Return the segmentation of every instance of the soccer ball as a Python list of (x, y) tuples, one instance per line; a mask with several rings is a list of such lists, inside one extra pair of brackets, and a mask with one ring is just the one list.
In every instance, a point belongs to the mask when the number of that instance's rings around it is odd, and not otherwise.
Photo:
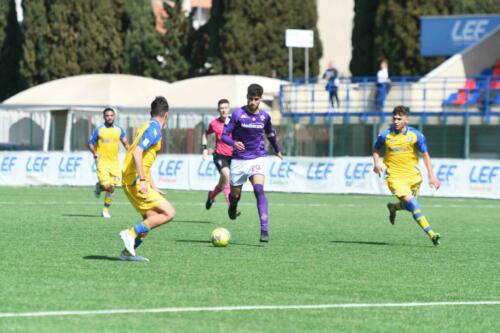
[(227, 246), (230, 240), (231, 236), (228, 230), (224, 228), (220, 227), (213, 230), (211, 234), (211, 238), (212, 244), (216, 247), (223, 247)]

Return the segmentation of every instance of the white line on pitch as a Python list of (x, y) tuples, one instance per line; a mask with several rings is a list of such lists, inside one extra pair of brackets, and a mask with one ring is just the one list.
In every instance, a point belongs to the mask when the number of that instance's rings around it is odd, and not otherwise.
[[(362, 207), (366, 207), (366, 204), (340, 203), (295, 203), (271, 202), (271, 206), (296, 207), (346, 207), (351, 208)], [(101, 201), (88, 202), (76, 201), (50, 201), (48, 202), (38, 201), (36, 202), (22, 202), (22, 205), (37, 205), (41, 206), (48, 205), (64, 205), (87, 206), (96, 206), (94, 205), (103, 206)], [(495, 209), (500, 209), (500, 205), (496, 204), (472, 204), (468, 205), (454, 204), (426, 204), (424, 208), (466, 208), (468, 209), (472, 207), (474, 208)], [(172, 201), (173, 206), (205, 206), (204, 202), (180, 202)], [(0, 201), (0, 205), (19, 205), (19, 202), (7, 201)], [(255, 203), (251, 202), (240, 202), (239, 205), (246, 206), (255, 206)], [(127, 202), (118, 202), (114, 201), (112, 205), (131, 205)]]
[(54, 311), (0, 313), (0, 318), (17, 317), (36, 317), (59, 316), (103, 315), (138, 313), (170, 313), (193, 312), (218, 312), (241, 311), (277, 310), (310, 309), (308, 310), (359, 308), (385, 308), (404, 307), (402, 308), (415, 307), (446, 306), (466, 306), (489, 305), (500, 305), (500, 301), (451, 301), (449, 302), (421, 302), (399, 303), (366, 303), (328, 304), (306, 305), (264, 305), (242, 306), (197, 307), (177, 307), (161, 308), (139, 309), (112, 309), (108, 310)]

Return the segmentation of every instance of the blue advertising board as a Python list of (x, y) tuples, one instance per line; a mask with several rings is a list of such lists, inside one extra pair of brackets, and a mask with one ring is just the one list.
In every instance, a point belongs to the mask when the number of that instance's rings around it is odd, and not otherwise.
[(439, 56), (452, 55), (460, 52), (472, 45), (476, 43), (489, 33), (500, 26), (500, 15), (462, 15), (458, 16), (424, 16), (420, 18), (421, 22), (420, 36), (421, 56)]

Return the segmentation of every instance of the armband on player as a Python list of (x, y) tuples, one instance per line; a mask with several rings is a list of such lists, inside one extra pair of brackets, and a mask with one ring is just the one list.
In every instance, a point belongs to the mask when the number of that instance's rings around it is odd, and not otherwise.
[(206, 144), (202, 144), (201, 147), (202, 150), (204, 150), (208, 149)]

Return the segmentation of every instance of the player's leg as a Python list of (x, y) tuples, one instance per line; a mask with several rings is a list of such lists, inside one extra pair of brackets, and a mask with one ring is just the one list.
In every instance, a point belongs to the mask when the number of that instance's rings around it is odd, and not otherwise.
[(404, 200), (400, 199), (401, 198), (412, 193), (409, 186), (403, 182), (397, 179), (393, 179), (387, 178), (387, 184), (390, 190), (399, 200), (395, 203), (387, 203), (387, 207), (389, 211), (389, 220), (392, 225), (395, 225), (396, 215), (397, 211), (403, 210), (407, 210)]
[(256, 174), (251, 176), (250, 180), (252, 184), (254, 190), (254, 194), (256, 198), (258, 212), (259, 214), (261, 234), (260, 241), (263, 242), (269, 242), (268, 212), (268, 201), (266, 197), (264, 192), (264, 188), (265, 176), (262, 174)]
[(229, 201), (228, 214), (229, 218), (233, 220), (236, 219), (239, 214), (237, 210), (237, 206), (241, 196), (242, 185), (231, 185), (230, 188)]
[(404, 202), (405, 201), (399, 201), (395, 203), (389, 203), (388, 202), (387, 207), (389, 211), (389, 220), (392, 225), (394, 225), (395, 224), (396, 216), (397, 211), (404, 210), (406, 210), (406, 206)]
[(120, 232), (120, 236), (124, 242), (125, 248), (132, 256), (135, 256), (135, 250), (143, 241), (151, 229), (153, 229), (163, 224), (170, 222), (175, 216), (176, 212), (173, 206), (159, 193), (148, 186), (148, 193), (144, 194), (138, 192), (138, 186), (124, 186), (124, 191), (132, 204), (141, 214), (143, 217), (143, 221), (133, 227)]
[(237, 206), (239, 201), (241, 197), (241, 190), (243, 185), (248, 178), (247, 170), (245, 169), (247, 161), (245, 160), (234, 159), (231, 160), (230, 173), (230, 192), (228, 197), (229, 201), (228, 214), (229, 218), (233, 220), (236, 219), (239, 214), (237, 210)]
[(213, 161), (220, 175), (218, 183), (215, 186), (213, 190), (209, 191), (207, 197), (206, 204), (205, 206), (207, 210), (209, 210), (215, 201), (216, 196), (221, 192), (224, 191), (224, 187), (225, 183), (224, 184), (223, 176), (221, 172), (223, 167), (227, 165), (222, 157), (216, 154), (214, 154), (213, 159)]
[(222, 167), (221, 170), (220, 175), (219, 186), (223, 186), (223, 190), (227, 205), (229, 205), (230, 182), (230, 171), (229, 167)]
[(114, 184), (105, 184), (104, 183), (103, 188), (105, 191), (104, 201), (104, 205), (102, 211), (102, 217), (107, 218), (111, 218), (111, 216), (109, 210), (111, 206), (112, 202), (112, 194), (114, 193), (115, 189), (115, 188)]
[(112, 218), (109, 211), (113, 200), (113, 195), (115, 188), (120, 182), (120, 172), (121, 174), (120, 168), (118, 164), (115, 165), (110, 165), (106, 166), (106, 169), (104, 173), (105, 178), (103, 188), (105, 190), (104, 205), (102, 212), (102, 216), (106, 218)]
[(434, 232), (427, 219), (423, 212), (421, 210), (420, 205), (417, 199), (414, 195), (410, 194), (400, 198), (401, 200), (408, 211), (411, 212), (414, 219), (431, 240), (435, 246), (440, 245), (439, 238), (440, 240), (440, 235)]
[(96, 166), (96, 173), (98, 180), (95, 185), (94, 193), (96, 198), (100, 198), (100, 195), (103, 189), (103, 184), (107, 183), (108, 176), (107, 178), (106, 173), (106, 171), (102, 163), (97, 163)]

